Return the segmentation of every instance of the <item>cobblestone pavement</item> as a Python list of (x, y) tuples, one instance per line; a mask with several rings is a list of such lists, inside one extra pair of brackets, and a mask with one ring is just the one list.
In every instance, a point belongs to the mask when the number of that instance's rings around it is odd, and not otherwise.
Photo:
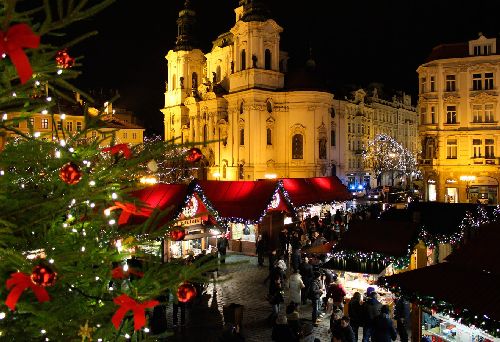
[[(223, 306), (233, 303), (244, 305), (242, 334), (248, 342), (256, 341), (260, 342), (271, 341), (271, 334), (272, 328), (267, 318), (271, 312), (271, 307), (265, 298), (268, 288), (264, 281), (268, 274), (268, 266), (258, 267), (256, 258), (229, 253), (226, 267), (221, 269), (214, 293), (214, 284), (210, 284), (200, 304), (193, 304), (187, 311), (186, 326), (175, 328), (173, 336), (166, 339), (168, 341), (199, 341), (208, 342), (217, 341), (222, 332), (224, 322), (223, 317)], [(302, 341), (311, 342), (317, 337), (322, 342), (329, 342), (328, 326), (329, 320), (328, 315), (319, 326), (314, 328), (312, 334), (306, 337)], [(301, 317), (305, 319), (311, 319), (311, 304), (301, 306)], [(172, 330), (172, 309), (168, 308), (168, 327)], [(284, 315), (284, 304), (280, 310)], [(286, 297), (284, 303), (288, 303)]]

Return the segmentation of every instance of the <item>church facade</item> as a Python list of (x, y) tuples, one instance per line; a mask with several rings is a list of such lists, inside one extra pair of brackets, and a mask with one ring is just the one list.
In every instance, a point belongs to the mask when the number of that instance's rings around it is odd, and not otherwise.
[(317, 89), (292, 89), (285, 84), (285, 73), (287, 69), (287, 53), (280, 50), (280, 35), (283, 30), (270, 16), (266, 7), (258, 1), (243, 1), (235, 11), (235, 24), (229, 31), (221, 35), (214, 41), (212, 50), (206, 54), (197, 48), (192, 33), (196, 15), (187, 1), (177, 20), (178, 30), (176, 45), (166, 56), (168, 63), (168, 79), (165, 94), (165, 105), (163, 109), (166, 140), (176, 139), (178, 143), (195, 144), (201, 148), (206, 159), (204, 178), (222, 180), (253, 180), (266, 178), (327, 176), (335, 172), (339, 154), (336, 143), (335, 124), (334, 96), (331, 92)]

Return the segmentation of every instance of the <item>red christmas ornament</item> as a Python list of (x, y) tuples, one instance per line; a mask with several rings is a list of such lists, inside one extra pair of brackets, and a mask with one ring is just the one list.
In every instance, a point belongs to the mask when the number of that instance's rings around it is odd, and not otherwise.
[(187, 153), (186, 160), (187, 161), (191, 163), (193, 163), (198, 161), (204, 156), (199, 148), (192, 147), (194, 148), (189, 149)]
[(30, 278), (32, 282), (36, 285), (44, 287), (51, 286), (55, 284), (57, 273), (52, 270), (49, 266), (42, 264), (41, 264), (34, 267)]
[(0, 31), (0, 55), (4, 54), (8, 55), (18, 74), (22, 85), (25, 83), (31, 78), (33, 71), (29, 60), (22, 48), (38, 48), (40, 41), (40, 36), (35, 35), (31, 28), (26, 24), (22, 23), (20, 24), (16, 24), (10, 27), (7, 32)]
[(69, 162), (61, 167), (59, 175), (62, 180), (66, 183), (70, 185), (72, 185), (77, 184), (80, 180), (82, 176), (82, 173), (79, 168), (75, 163), (71, 162)]
[(175, 241), (179, 241), (183, 240), (186, 234), (183, 228), (177, 228), (169, 232), (169, 234), (171, 239)]
[(182, 283), (184, 284), (180, 285), (177, 291), (177, 295), (178, 301), (184, 303), (189, 302), (192, 298), (196, 296), (197, 292), (195, 287), (192, 284), (188, 283)]
[(57, 52), (55, 58), (56, 63), (59, 68), (61, 68), (65, 69), (70, 68), (74, 65), (75, 59), (71, 57), (70, 56), (67, 52), (67, 49), (62, 49)]

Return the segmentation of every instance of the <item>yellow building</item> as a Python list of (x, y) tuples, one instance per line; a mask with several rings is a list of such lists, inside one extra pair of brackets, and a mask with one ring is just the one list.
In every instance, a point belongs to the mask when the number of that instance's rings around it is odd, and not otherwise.
[[(32, 135), (37, 138), (49, 140), (55, 138), (62, 139), (82, 131), (85, 127), (85, 120), (83, 115), (57, 114), (51, 115), (46, 111), (41, 113), (35, 113), (25, 120), (20, 120), (15, 126), (21, 133)], [(100, 146), (106, 146), (110, 144), (113, 136), (116, 144), (121, 143), (125, 143), (133, 145), (138, 144), (143, 142), (144, 128), (134, 123), (127, 122), (129, 120), (135, 122), (131, 116), (130, 112), (125, 112), (122, 119), (112, 114), (111, 105), (108, 105), (111, 114), (105, 115), (98, 130), (92, 130), (87, 133), (87, 138), (104, 139)], [(0, 132), (0, 151), (10, 138), (14, 138), (16, 134), (8, 131)], [(2, 119), (9, 120), (21, 116), (21, 113), (4, 113)], [(81, 113), (81, 108), (76, 106), (70, 110), (76, 114)], [(90, 108), (89, 111), (98, 112), (95, 108)]]
[(422, 154), (419, 163), (424, 173), (425, 195), (427, 201), (485, 203), (498, 204), (499, 159), (495, 156), (500, 138), (498, 119), (500, 106), (498, 89), (500, 70), (500, 56), (497, 49), (497, 38), (489, 39), (479, 33), (479, 38), (465, 43), (439, 45), (435, 47), (426, 62), (417, 69), (419, 80), (419, 102), (418, 107), (420, 115), (419, 134), (422, 146)]

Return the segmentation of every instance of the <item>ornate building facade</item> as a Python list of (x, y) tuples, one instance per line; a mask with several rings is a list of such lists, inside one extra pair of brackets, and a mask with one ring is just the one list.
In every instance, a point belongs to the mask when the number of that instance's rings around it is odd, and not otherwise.
[(489, 39), (480, 34), (478, 39), (458, 44), (443, 44), (434, 48), (427, 61), (417, 69), (419, 80), (419, 104), (420, 122), (419, 133), (422, 146), (420, 165), (424, 172), (425, 194), (427, 200), (432, 201), (485, 203), (494, 204), (498, 203), (499, 161), (495, 154), (498, 149), (500, 134), (498, 122), (499, 108), (499, 97), (498, 89), (500, 69), (500, 57), (496, 38)]
[(286, 84), (287, 54), (280, 50), (280, 35), (283, 30), (271, 17), (267, 8), (259, 1), (243, 0), (235, 11), (235, 25), (227, 32), (222, 34), (214, 41), (212, 50), (205, 54), (197, 47), (192, 32), (196, 17), (187, 0), (177, 20), (178, 30), (176, 45), (167, 55), (169, 77), (165, 93), (165, 105), (163, 109), (166, 140), (175, 139), (179, 142), (201, 145), (207, 161), (204, 178), (223, 180), (251, 180), (278, 177), (309, 177), (331, 175), (336, 163), (333, 140), (337, 139), (332, 127), (333, 107), (333, 93), (312, 88), (299, 90), (293, 89)]

